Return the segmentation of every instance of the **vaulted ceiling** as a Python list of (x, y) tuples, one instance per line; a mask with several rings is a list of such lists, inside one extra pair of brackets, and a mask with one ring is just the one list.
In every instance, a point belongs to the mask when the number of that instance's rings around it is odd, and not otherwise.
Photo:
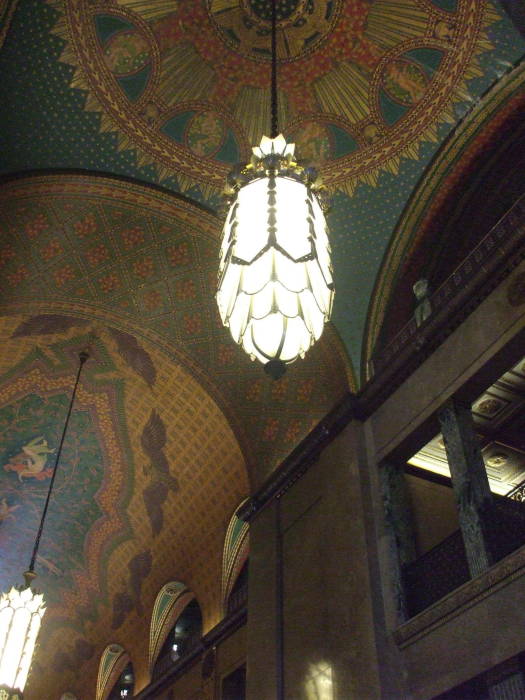
[[(387, 252), (414, 240), (412, 231), (396, 225), (438, 149), (489, 89), (523, 56), (525, 44), (497, 3), (479, 0), (277, 0), (280, 124), (303, 158), (318, 165), (331, 194), (330, 224), (336, 286), (333, 319), (318, 345), (279, 382), (273, 382), (233, 344), (215, 309), (214, 290), (221, 228), (220, 191), (231, 165), (246, 158), (269, 127), (269, 0), (0, 0), (0, 114), (2, 186), (0, 190), (0, 334), (3, 350), (0, 361), (0, 545), (2, 589), (15, 581), (25, 566), (53, 461), (51, 452), (39, 472), (23, 476), (23, 447), (42, 435), (55, 450), (80, 350), (89, 344), (92, 356), (86, 367), (40, 560), (40, 582), (50, 601), (36, 668), (39, 681), (31, 680), (26, 700), (56, 696), (70, 688), (82, 699), (83, 678), (94, 679), (99, 655), (109, 641), (123, 644), (137, 665), (140, 682), (147, 683), (147, 627), (156, 593), (172, 577), (185, 582), (201, 601), (207, 630), (220, 619), (220, 552), (230, 515), (249, 490), (261, 482), (347, 390), (358, 388), (363, 346), (368, 354), (379, 331), (389, 296), (376, 281)], [(131, 631), (138, 625), (145, 631), (140, 640)]]

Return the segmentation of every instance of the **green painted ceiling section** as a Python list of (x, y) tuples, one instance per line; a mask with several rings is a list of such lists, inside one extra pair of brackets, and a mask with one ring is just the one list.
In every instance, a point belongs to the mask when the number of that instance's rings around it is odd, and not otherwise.
[[(44, 503), (60, 437), (61, 424), (55, 417), (65, 415), (69, 401), (69, 394), (60, 392), (47, 398), (37, 394), (30, 394), (0, 410), (0, 429), (2, 436), (0, 491), (11, 512), (0, 548), (2, 564), (0, 578), (3, 591), (19, 579), (21, 562), (29, 562), (42, 508)], [(104, 473), (104, 462), (93, 421), (88, 411), (75, 410), (71, 416), (67, 441), (64, 445), (63, 460), (73, 468), (57, 473), (54, 495), (39, 553), (38, 567), (42, 569), (44, 582), (57, 576), (65, 577), (68, 586), (72, 586), (71, 572), (84, 566), (84, 540), (92, 524), (103, 515), (95, 496), (102, 484)], [(44, 479), (24, 477), (27, 460), (24, 447), (42, 456)], [(55, 590), (53, 586), (49, 586), (50, 592)]]
[[(43, 169), (86, 169), (127, 176), (154, 183), (156, 179), (154, 167), (137, 167), (134, 151), (118, 152), (116, 134), (99, 132), (99, 114), (84, 112), (85, 94), (68, 86), (74, 69), (58, 61), (64, 45), (62, 40), (51, 34), (58, 13), (41, 0), (20, 0), (0, 56), (0, 130), (3, 142), (0, 152), (0, 174)], [(419, 161), (403, 160), (398, 175), (382, 174), (377, 188), (360, 184), (352, 197), (339, 193), (334, 196), (329, 220), (332, 236), (336, 286), (333, 320), (348, 349), (356, 370), (359, 375), (362, 340), (370, 298), (382, 258), (398, 219), (410, 195), (439, 145), (427, 143), (421, 146)], [(503, 72), (523, 56), (525, 44), (508, 19), (504, 18), (489, 29), (489, 36), (496, 49), (480, 57), (485, 76), (469, 83), (472, 101), (455, 107), (460, 120)], [(334, 134), (336, 149), (351, 148), (355, 145), (342, 134)], [(219, 157), (222, 161), (235, 157), (235, 144), (226, 142)], [(205, 201), (201, 192), (195, 187), (185, 193), (199, 202)], [(437, 57), (429, 55), (420, 58), (431, 72)], [(178, 191), (176, 178), (162, 181), (164, 187)], [(445, 9), (454, 9), (452, 0), (439, 0), (436, 4)], [(444, 139), (451, 130), (451, 126), (441, 126), (439, 138)], [(219, 204), (217, 198), (206, 201), (212, 206)], [(174, 126), (166, 126), (166, 134)]]

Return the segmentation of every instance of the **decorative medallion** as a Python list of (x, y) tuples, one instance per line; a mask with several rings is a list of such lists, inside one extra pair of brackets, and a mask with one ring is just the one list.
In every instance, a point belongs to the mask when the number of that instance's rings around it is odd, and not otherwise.
[(211, 112), (202, 112), (196, 113), (189, 123), (186, 135), (186, 142), (189, 148), (197, 155), (203, 157), (209, 157), (215, 154), (224, 141), (225, 133), (225, 125), (219, 116)]
[(112, 73), (117, 76), (132, 75), (144, 68), (151, 61), (151, 50), (148, 42), (144, 35), (135, 29), (117, 32), (109, 38), (104, 47), (104, 57), (106, 64)]
[[(204, 2), (174, 2), (166, 0), (118, 0), (108, 3), (79, 0), (47, 0), (62, 13), (54, 31), (67, 42), (61, 59), (78, 68), (71, 85), (88, 91), (86, 109), (101, 112), (101, 130), (117, 132), (119, 148), (136, 150), (139, 165), (155, 164), (159, 180), (175, 176), (182, 192), (197, 184), (205, 196), (219, 192), (232, 163), (245, 161), (269, 126), (271, 1), (267, 0), (208, 0)], [(359, 181), (375, 185), (382, 169), (396, 174), (402, 157), (418, 158), (422, 140), (437, 140), (439, 123), (456, 123), (453, 103), (468, 99), (468, 80), (483, 75), (477, 57), (492, 48), (486, 29), (499, 18), (489, 0), (459, 0), (446, 6), (426, 0), (375, 0), (277, 0), (277, 48), (279, 60), (280, 124), (286, 136), (303, 129), (305, 157), (320, 157), (326, 185), (351, 193)], [(296, 142), (300, 158), (303, 144)]]
[[(344, 3), (340, 0), (277, 0), (276, 5), (277, 27), (277, 44), (278, 58), (282, 61), (291, 61), (316, 50), (332, 31)], [(207, 0), (209, 14), (222, 39), (233, 49), (254, 60), (270, 61), (271, 57), (269, 42), (271, 30), (272, 0)]]

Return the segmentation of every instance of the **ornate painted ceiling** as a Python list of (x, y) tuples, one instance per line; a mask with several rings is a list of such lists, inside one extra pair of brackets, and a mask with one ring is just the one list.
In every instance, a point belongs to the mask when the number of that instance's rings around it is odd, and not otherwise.
[[(3, 350), (0, 360), (0, 587), (16, 582), (27, 562), (74, 376), (78, 351), (89, 344), (93, 355), (85, 370), (50, 517), (37, 568), (50, 602), (35, 668), (40, 681), (28, 688), (27, 700), (51, 698), (72, 689), (81, 700), (85, 678), (96, 679), (97, 660), (108, 642), (122, 643), (135, 663), (139, 683), (147, 683), (147, 628), (156, 593), (171, 579), (183, 581), (199, 597), (207, 630), (220, 619), (220, 551), (231, 514), (253, 485), (259, 484), (349, 388), (356, 389), (363, 345), (370, 353), (388, 300), (371, 297), (384, 254), (393, 242), (404, 245), (414, 233), (395, 225), (436, 151), (485, 93), (525, 53), (525, 45), (497, 3), (477, 0), (278, 0), (280, 126), (306, 160), (317, 164), (331, 193), (330, 223), (337, 290), (333, 318), (320, 343), (275, 384), (234, 345), (219, 320), (214, 298), (221, 220), (216, 211), (224, 178), (233, 164), (246, 158), (269, 124), (269, 0), (0, 0), (0, 132), (3, 138), (0, 153), (0, 334)], [(27, 469), (26, 448), (39, 450), (38, 468)], [(364, 331), (369, 307), (373, 310), (366, 340)]]
[[(216, 207), (223, 179), (234, 161), (242, 160), (269, 125), (269, 0), (201, 0), (197, 2), (165, 0), (48, 0), (19, 0), (0, 59), (3, 79), (0, 89), (11, 108), (3, 111), (0, 123), (6, 142), (1, 165), (3, 172), (51, 168), (82, 168), (120, 174), (159, 184)], [(492, 83), (525, 53), (525, 45), (499, 5), (481, 0), (279, 0), (280, 120), (285, 134), (296, 139), (301, 156), (316, 162), (333, 193), (330, 219), (337, 289), (333, 320), (359, 375), (364, 326), (375, 277), (398, 218), (410, 194), (439, 144)]]
[[(19, 581), (22, 570), (27, 567), (76, 370), (78, 352), (89, 345), (92, 355), (84, 371), (37, 565), (39, 584), (50, 602), (45, 625), (28, 698), (55, 697), (59, 680), (78, 692), (82, 677), (96, 678), (97, 659), (108, 642), (122, 643), (133, 659), (148, 659), (148, 623), (156, 593), (170, 579), (182, 580), (198, 596), (208, 630), (221, 616), (221, 551), (230, 516), (245, 496), (310, 431), (348, 387), (346, 355), (336, 334), (330, 327), (314, 350), (315, 372), (298, 362), (278, 384), (269, 379), (258, 364), (245, 361), (220, 322), (213, 295), (221, 224), (213, 214), (176, 196), (113, 178), (69, 174), (26, 177), (5, 183), (0, 192), (0, 264), (2, 271), (0, 390), (0, 586), (2, 590)], [(145, 631), (131, 643), (133, 625), (139, 624)], [(148, 670), (138, 665), (137, 676), (145, 684)], [(26, 449), (38, 452), (38, 460), (28, 460)]]

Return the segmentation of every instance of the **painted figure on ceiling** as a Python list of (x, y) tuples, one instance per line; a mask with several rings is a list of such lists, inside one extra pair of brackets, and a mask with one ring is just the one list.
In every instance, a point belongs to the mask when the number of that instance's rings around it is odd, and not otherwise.
[(3, 466), (6, 471), (16, 471), (18, 474), (18, 478), (21, 482), (24, 478), (34, 478), (41, 480), (51, 477), (52, 469), (46, 467), (48, 455), (55, 452), (55, 448), (50, 448), (46, 439), (42, 436), (37, 436), (21, 448), (23, 450), (9, 459), (8, 463)]
[(17, 505), (9, 506), (5, 497), (0, 500), (0, 524), (4, 522), (5, 520), (10, 519), (15, 519), (15, 517), (12, 513), (21, 506)]

